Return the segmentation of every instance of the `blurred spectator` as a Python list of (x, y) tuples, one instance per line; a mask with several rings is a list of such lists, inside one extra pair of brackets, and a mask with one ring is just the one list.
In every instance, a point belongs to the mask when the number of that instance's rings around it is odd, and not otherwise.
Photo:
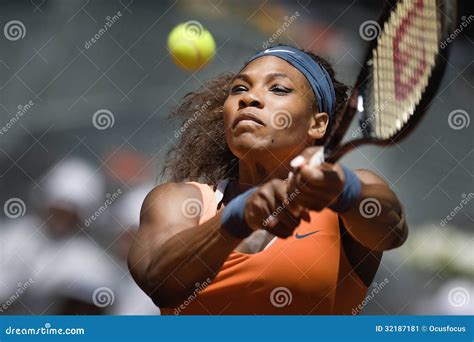
[(119, 184), (138, 185), (151, 178), (153, 174), (152, 164), (145, 154), (132, 150), (122, 148), (120, 149), (113, 148), (110, 153), (105, 154), (104, 158), (105, 164), (105, 171), (108, 178), (112, 181)]
[(441, 225), (436, 222), (418, 226), (413, 232), (404, 250), (406, 264), (415, 272), (418, 280), (423, 286), (424, 290), (415, 303), (414, 313), (424, 315), (428, 314), (449, 315), (474, 315), (474, 240), (471, 232), (465, 231), (454, 225), (448, 224)]
[(104, 195), (104, 181), (100, 172), (84, 161), (77, 158), (70, 158), (55, 165), (46, 175), (41, 183), (42, 191), (37, 197), (38, 202), (36, 214), (29, 209), (29, 216), (8, 220), (4, 228), (0, 232), (0, 240), (2, 244), (2, 253), (0, 265), (0, 300), (2, 313), (11, 314), (17, 313), (30, 314), (101, 314), (108, 308), (97, 298), (96, 289), (110, 286), (112, 278), (112, 264), (106, 255), (82, 228), (84, 220), (98, 205)]
[(456, 278), (446, 282), (437, 290), (433, 296), (426, 296), (418, 302), (416, 314), (425, 315), (474, 315), (474, 282), (468, 278)]

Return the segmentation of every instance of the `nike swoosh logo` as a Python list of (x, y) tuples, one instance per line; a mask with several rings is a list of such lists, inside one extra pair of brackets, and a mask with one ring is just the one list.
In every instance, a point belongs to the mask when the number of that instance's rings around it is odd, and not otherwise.
[(269, 49), (271, 48), (264, 50), (264, 53), (275, 52), (285, 52), (293, 54), (295, 54), (295, 52), (287, 50), (288, 49)]
[(296, 233), (295, 237), (298, 239), (301, 239), (316, 233), (320, 231), (321, 230), (317, 230), (309, 233), (303, 234), (301, 234), (301, 235), (297, 233)]

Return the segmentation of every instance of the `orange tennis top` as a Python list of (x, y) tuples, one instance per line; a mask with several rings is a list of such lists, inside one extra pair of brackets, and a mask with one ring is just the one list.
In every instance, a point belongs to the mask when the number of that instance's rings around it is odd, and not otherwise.
[[(345, 254), (340, 237), (338, 215), (329, 209), (318, 212), (310, 212), (310, 222), (301, 222), (292, 236), (286, 239), (276, 238), (262, 251), (255, 254), (246, 254), (235, 251), (231, 253), (214, 279), (210, 282), (197, 283), (195, 291), (181, 305), (174, 309), (161, 308), (162, 315), (184, 314), (207, 315), (234, 315), (322, 314), (349, 314), (363, 301), (367, 288), (351, 266)], [(209, 185), (192, 182), (188, 182), (199, 188), (202, 194), (203, 206), (200, 224), (215, 216), (225, 188), (226, 182), (223, 189), (218, 186), (216, 192)]]

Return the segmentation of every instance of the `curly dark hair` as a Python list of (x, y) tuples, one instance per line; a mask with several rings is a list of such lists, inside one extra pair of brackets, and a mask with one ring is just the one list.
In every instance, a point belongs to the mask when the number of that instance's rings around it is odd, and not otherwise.
[[(238, 178), (238, 160), (228, 148), (225, 137), (223, 118), (223, 105), (229, 93), (231, 84), (236, 74), (232, 73), (224, 73), (210, 80), (197, 90), (186, 94), (181, 105), (171, 113), (170, 118), (183, 118), (180, 129), (173, 134), (178, 141), (172, 146), (166, 155), (161, 177), (174, 182), (189, 181), (197, 181), (215, 185), (217, 181), (226, 178)], [(327, 60), (308, 51), (301, 50), (309, 55), (323, 67), (324, 67), (331, 77), (335, 89), (336, 99), (336, 112), (342, 109), (346, 104), (349, 87), (335, 79), (335, 71)], [(332, 126), (332, 118), (335, 116), (331, 114), (325, 137), (316, 141), (315, 145), (322, 145)], [(315, 98), (313, 109), (317, 109), (318, 105)]]

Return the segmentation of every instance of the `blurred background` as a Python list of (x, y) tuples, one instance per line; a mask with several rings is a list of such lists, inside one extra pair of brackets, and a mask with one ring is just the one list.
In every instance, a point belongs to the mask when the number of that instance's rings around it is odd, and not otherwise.
[[(0, 7), (0, 160), (0, 314), (159, 314), (159, 310), (132, 281), (126, 266), (126, 256), (137, 227), (140, 205), (148, 191), (162, 180), (158, 178), (166, 151), (177, 142), (174, 133), (181, 123), (167, 118), (185, 94), (221, 72), (238, 70), (248, 56), (275, 43), (289, 43), (329, 58), (342, 81), (353, 85), (369, 41), (360, 34), (363, 22), (377, 19), (382, 3), (374, 0), (292, 1), (226, 1), (66, 0), (1, 1)], [(474, 242), (473, 238), (474, 170), (472, 104), (474, 77), (474, 5), (468, 0), (460, 2), (458, 31), (450, 44), (451, 54), (442, 84), (428, 114), (416, 131), (400, 144), (390, 148), (364, 147), (346, 156), (342, 162), (352, 168), (368, 168), (382, 175), (405, 204), (411, 235), (403, 247), (386, 253), (360, 314), (474, 314)], [(195, 19), (210, 31), (216, 42), (216, 54), (207, 67), (196, 72), (183, 71), (173, 63), (166, 45), (167, 35), (176, 24)], [(449, 116), (461, 114), (462, 122), (454, 127)], [(18, 33), (7, 32), (6, 27), (14, 23)]]

